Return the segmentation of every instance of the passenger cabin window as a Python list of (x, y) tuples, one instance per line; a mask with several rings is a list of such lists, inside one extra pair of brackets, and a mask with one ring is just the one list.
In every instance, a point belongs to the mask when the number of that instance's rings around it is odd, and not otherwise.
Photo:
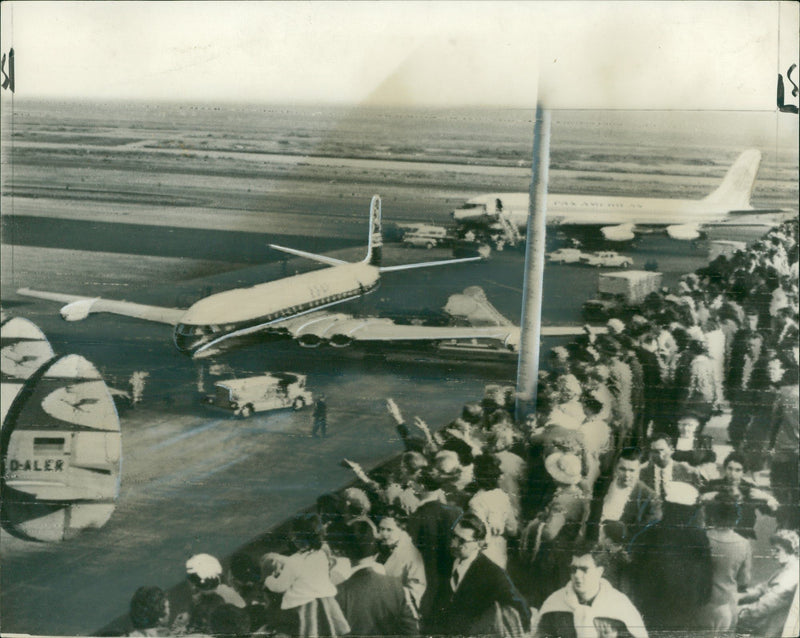
[(44, 455), (55, 454), (64, 452), (65, 440), (63, 437), (35, 437), (33, 443), (33, 451), (34, 455)]

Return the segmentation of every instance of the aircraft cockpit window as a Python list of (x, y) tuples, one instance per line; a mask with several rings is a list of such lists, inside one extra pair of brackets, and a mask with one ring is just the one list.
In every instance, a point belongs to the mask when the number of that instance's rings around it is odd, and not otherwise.
[(475, 203), (466, 203), (460, 208), (465, 209), (470, 209), (479, 208), (484, 206), (483, 204)]

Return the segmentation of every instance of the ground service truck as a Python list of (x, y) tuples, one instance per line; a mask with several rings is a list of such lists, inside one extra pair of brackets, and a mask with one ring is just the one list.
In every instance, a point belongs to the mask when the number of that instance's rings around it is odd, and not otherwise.
[(642, 304), (648, 295), (659, 290), (662, 282), (662, 274), (658, 272), (646, 271), (626, 271), (600, 274), (598, 278), (598, 294), (596, 298), (588, 300), (582, 307), (582, 314), (585, 321), (592, 322), (602, 322), (612, 317), (626, 317), (634, 313), (638, 307)]

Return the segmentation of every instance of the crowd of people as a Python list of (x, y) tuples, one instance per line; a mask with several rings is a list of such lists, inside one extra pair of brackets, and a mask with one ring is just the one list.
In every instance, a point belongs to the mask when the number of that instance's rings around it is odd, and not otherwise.
[[(587, 329), (582, 337), (551, 351), (548, 370), (540, 374), (535, 412), (515, 420), (513, 388), (489, 385), (483, 401), (467, 404), (459, 417), (434, 433), (419, 416), (409, 423), (391, 398), (386, 405), (406, 449), (397, 461), (371, 473), (345, 459), (358, 481), (344, 491), (320, 496), (315, 511), (295, 518), (284, 551), (260, 555), (234, 554), (226, 571), (216, 558), (201, 553), (187, 562), (187, 579), (193, 591), (191, 608), (173, 618), (166, 595), (157, 587), (141, 587), (131, 600), (132, 635), (284, 635), (288, 636), (465, 635), (560, 637), (645, 637), (649, 635), (795, 635), (797, 625), (800, 431), (798, 365), (798, 223), (779, 226), (753, 245), (682, 278), (677, 290), (651, 295), (635, 313), (609, 320), (606, 331)], [(762, 583), (751, 578), (754, 542), (766, 527), (774, 530), (769, 540), (776, 571)], [(727, 425), (727, 441), (708, 425), (714, 419)]]

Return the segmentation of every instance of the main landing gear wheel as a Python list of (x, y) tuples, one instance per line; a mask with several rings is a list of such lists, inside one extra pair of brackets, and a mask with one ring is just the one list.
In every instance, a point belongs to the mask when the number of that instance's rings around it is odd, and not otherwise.
[(305, 407), (306, 403), (304, 399), (301, 397), (297, 397), (293, 402), (292, 406), (295, 411), (300, 410)]
[(241, 412), (241, 416), (245, 418), (250, 417), (253, 413), (253, 408), (252, 404), (248, 404), (243, 407)]

